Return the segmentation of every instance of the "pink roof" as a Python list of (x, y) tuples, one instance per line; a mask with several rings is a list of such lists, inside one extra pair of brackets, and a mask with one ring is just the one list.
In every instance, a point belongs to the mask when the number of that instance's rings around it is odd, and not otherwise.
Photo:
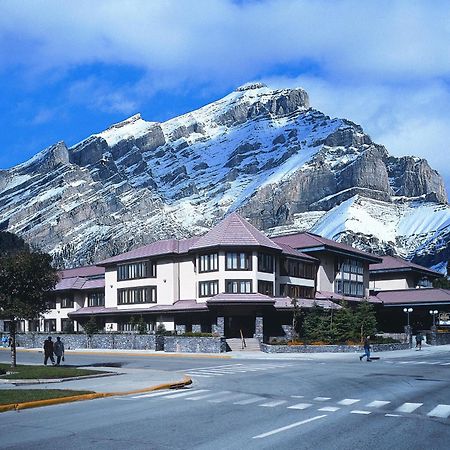
[(104, 290), (105, 284), (105, 278), (101, 279), (86, 280), (81, 289), (84, 290), (94, 289), (98, 289), (103, 288)]
[(60, 272), (61, 279), (62, 278), (86, 277), (103, 275), (105, 272), (105, 268), (93, 265), (89, 266), (79, 267), (71, 269), (65, 269)]
[(198, 239), (196, 243), (192, 245), (191, 249), (196, 250), (214, 247), (232, 247), (236, 246), (249, 247), (264, 247), (279, 251), (281, 248), (247, 221), (236, 213), (232, 213), (220, 222), (208, 232)]
[(412, 271), (427, 272), (425, 273), (439, 277), (443, 276), (440, 273), (420, 265), (411, 262), (403, 259), (403, 258), (386, 255), (382, 257), (382, 262), (380, 263), (372, 264), (369, 266), (370, 272), (379, 271), (381, 272), (386, 271), (394, 272), (396, 271), (406, 271), (404, 270)]
[(384, 291), (378, 292), (376, 297), (382, 301), (386, 305), (419, 304), (450, 303), (450, 290), (430, 288), (420, 288), (418, 289), (412, 289), (389, 291)]
[(273, 237), (273, 241), (276, 243), (283, 243), (288, 245), (293, 248), (302, 250), (306, 252), (310, 250), (322, 247), (337, 251), (354, 254), (356, 256), (375, 262), (380, 261), (380, 257), (357, 249), (349, 245), (331, 240), (308, 232), (300, 233), (290, 235)]
[(97, 264), (105, 265), (129, 260), (133, 260), (150, 257), (167, 255), (170, 254), (180, 254), (187, 253), (191, 246), (200, 238), (196, 237), (180, 240), (174, 239), (160, 240), (119, 255), (106, 259)]
[(281, 243), (277, 243), (277, 244), (282, 250), (283, 255), (292, 256), (293, 256), (307, 260), (313, 262), (319, 262), (319, 260), (318, 259), (301, 252), (300, 251), (293, 248), (287, 244)]
[(370, 303), (381, 303), (380, 299), (375, 296), (370, 296), (366, 298), (359, 297), (355, 297), (344, 295), (338, 293), (327, 291), (317, 291), (315, 295), (315, 299), (328, 299), (332, 301), (341, 301), (358, 302), (367, 301)]
[(196, 300), (182, 300), (170, 305), (159, 305), (149, 306), (148, 308), (130, 309), (120, 309), (117, 307), (84, 307), (70, 313), (69, 316), (86, 316), (96, 314), (112, 314), (116, 315), (125, 314), (136, 314), (157, 312), (172, 312), (197, 311), (207, 311), (207, 307), (206, 303), (197, 303)]
[(60, 279), (60, 280), (56, 285), (54, 289), (56, 291), (74, 290), (78, 290), (82, 288), (86, 280), (86, 279), (78, 277), (73, 277), (75, 278), (66, 278)]

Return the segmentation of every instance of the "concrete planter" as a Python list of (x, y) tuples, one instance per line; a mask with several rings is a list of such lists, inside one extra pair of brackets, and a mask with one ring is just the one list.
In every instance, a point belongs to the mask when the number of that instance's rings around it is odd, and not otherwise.
[[(279, 345), (261, 344), (261, 351), (268, 353), (350, 353), (363, 352), (363, 347), (355, 345), (296, 345), (292, 346), (284, 345)], [(394, 343), (392, 344), (374, 344), (370, 347), (372, 352), (388, 351), (408, 349), (410, 344)]]

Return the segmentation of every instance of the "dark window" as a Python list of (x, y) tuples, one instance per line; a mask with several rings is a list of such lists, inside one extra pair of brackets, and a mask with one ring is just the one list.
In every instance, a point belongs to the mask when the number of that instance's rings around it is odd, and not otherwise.
[(74, 301), (72, 296), (69, 296), (61, 298), (61, 308), (73, 308), (74, 306)]
[(258, 280), (258, 292), (269, 296), (273, 296), (273, 282), (271, 282), (263, 280)]
[(199, 297), (208, 297), (219, 294), (218, 293), (218, 288), (219, 284), (218, 280), (214, 280), (212, 281), (207, 281), (199, 282)]
[(118, 305), (129, 304), (152, 303), (156, 303), (157, 299), (155, 286), (147, 286), (145, 287), (139, 287), (122, 289), (118, 289)]
[(61, 319), (61, 331), (67, 333), (72, 333), (74, 330), (74, 324), (72, 320), (67, 318), (63, 318), (65, 319)]
[(40, 321), (36, 319), (37, 320), (29, 320), (28, 326), (29, 332), (39, 332), (40, 330)]
[(300, 278), (311, 279), (315, 279), (316, 271), (316, 266), (313, 264), (308, 262), (286, 258), (282, 262), (280, 269), (280, 274), (283, 276), (290, 276)]
[(252, 270), (251, 257), (252, 257), (251, 253), (243, 252), (226, 252), (226, 270)]
[(199, 258), (199, 272), (201, 273), (208, 272), (217, 271), (219, 270), (218, 259), (218, 254), (216, 253), (211, 254), (200, 255)]
[(92, 292), (88, 294), (88, 306), (90, 307), (103, 306), (105, 305), (105, 296), (104, 292)]
[(358, 260), (349, 258), (339, 259), (336, 267), (335, 288), (335, 292), (346, 295), (357, 297), (364, 297), (364, 279), (363, 275), (364, 271), (364, 266), (362, 262)]
[(118, 281), (125, 280), (135, 279), (150, 278), (156, 278), (156, 265), (151, 261), (142, 261), (140, 262), (130, 263), (128, 264), (118, 265), (117, 270)]
[(228, 293), (237, 293), (241, 294), (246, 293), (252, 293), (252, 281), (250, 280), (225, 280), (225, 292)]
[(312, 287), (301, 286), (297, 285), (281, 284), (280, 287), (280, 296), (287, 296), (293, 298), (307, 298), (311, 299), (314, 298), (314, 288)]
[(45, 333), (56, 332), (56, 319), (44, 319), (44, 331)]
[(258, 271), (262, 272), (273, 273), (274, 269), (274, 260), (273, 255), (263, 253), (259, 253), (258, 256)]
[(46, 305), (47, 303), (47, 308), (50, 309), (56, 309), (56, 300), (52, 299), (51, 300), (47, 300)]

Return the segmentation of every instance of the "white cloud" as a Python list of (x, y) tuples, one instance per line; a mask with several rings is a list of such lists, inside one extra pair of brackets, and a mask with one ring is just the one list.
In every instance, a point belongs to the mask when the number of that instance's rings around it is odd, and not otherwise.
[(140, 103), (158, 92), (192, 89), (224, 91), (251, 79), (275, 78), (275, 74), (292, 73), (300, 75), (297, 80), (283, 77), (283, 83), (298, 82), (308, 90), (313, 106), (329, 114), (348, 118), (362, 124), (375, 141), (386, 145), (392, 155), (415, 154), (426, 158), (450, 180), (449, 152), (446, 138), (450, 121), (450, 10), (448, 1), (381, 0), (374, 2), (351, 0), (337, 2), (298, 0), (275, 1), (181, 0), (107, 0), (64, 2), (56, 0), (2, 1), (0, 8), (0, 71), (19, 66), (27, 73), (58, 73), (94, 63), (131, 66), (142, 70), (142, 80), (119, 87), (93, 77), (78, 80), (69, 89), (69, 101), (84, 102), (99, 110), (128, 114), (136, 112)]

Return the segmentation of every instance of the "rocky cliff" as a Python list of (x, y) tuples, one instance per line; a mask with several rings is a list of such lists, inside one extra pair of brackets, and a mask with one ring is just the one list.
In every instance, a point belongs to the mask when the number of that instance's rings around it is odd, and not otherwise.
[[(0, 171), (0, 227), (16, 233), (52, 253), (62, 265), (86, 264), (148, 242), (170, 236), (180, 237), (201, 233), (230, 211), (238, 210), (258, 227), (276, 233), (299, 229), (321, 229), (327, 237), (352, 240), (362, 247), (370, 242), (373, 250), (389, 248), (391, 252), (411, 257), (421, 252), (429, 256), (436, 254), (436, 246), (431, 245), (440, 237), (445, 246), (448, 241), (445, 232), (450, 215), (444, 186), (439, 175), (425, 160), (409, 156), (394, 159), (382, 145), (374, 143), (361, 127), (347, 120), (331, 118), (310, 107), (307, 93), (301, 89), (274, 90), (258, 83), (243, 86), (222, 99), (197, 110), (163, 123), (149, 122), (136, 115), (69, 148), (62, 141), (44, 150), (29, 161), (11, 169)], [(414, 211), (429, 211), (430, 206), (440, 211), (421, 233), (420, 245), (407, 229), (397, 225), (392, 232), (395, 236), (380, 236), (376, 229), (358, 229), (347, 219), (332, 212), (349, 203), (363, 209), (377, 205), (378, 211), (370, 214), (403, 217)], [(346, 215), (356, 211), (354, 206), (346, 210)], [(327, 218), (333, 216), (334, 226), (330, 226)], [(440, 263), (430, 258), (430, 264)]]

